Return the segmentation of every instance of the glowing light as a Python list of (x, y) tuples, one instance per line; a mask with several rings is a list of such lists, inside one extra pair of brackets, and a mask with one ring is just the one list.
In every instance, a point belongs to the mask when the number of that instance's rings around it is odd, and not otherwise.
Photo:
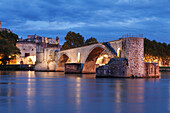
[(80, 99), (81, 95), (81, 77), (77, 77), (76, 80), (77, 84), (76, 85), (76, 103), (78, 107), (81, 103), (81, 97)]
[(31, 75), (31, 71), (28, 71), (28, 76), (30, 79)]
[(78, 52), (78, 62), (79, 64), (81, 59), (80, 58), (80, 52)]
[(119, 47), (117, 50), (117, 56), (120, 57), (121, 51), (121, 49)]
[(108, 58), (108, 55), (104, 54), (106, 55), (102, 55), (107, 58)]
[(25, 57), (22, 57), (18, 55), (16, 56), (17, 64), (20, 64), (21, 59), (24, 63), (25, 64), (35, 64), (36, 60), (36, 55), (29, 56)]
[(103, 59), (103, 56), (101, 56), (100, 59)]
[(27, 56), (29, 57), (25, 57), (27, 58), (26, 63), (29, 64), (35, 64), (36, 58), (36, 56)]
[(97, 60), (96, 63), (97, 65), (95, 66), (100, 66), (104, 65), (108, 63), (110, 59), (110, 55), (109, 57), (108, 53), (104, 52), (105, 53), (101, 53), (101, 54)]

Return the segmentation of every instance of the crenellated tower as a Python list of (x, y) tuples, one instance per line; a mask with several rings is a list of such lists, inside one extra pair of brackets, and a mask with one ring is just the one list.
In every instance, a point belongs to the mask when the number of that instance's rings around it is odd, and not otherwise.
[(56, 40), (56, 45), (60, 44), (59, 43), (59, 37), (57, 35)]
[(1, 26), (2, 22), (0, 20), (0, 28), (1, 30)]

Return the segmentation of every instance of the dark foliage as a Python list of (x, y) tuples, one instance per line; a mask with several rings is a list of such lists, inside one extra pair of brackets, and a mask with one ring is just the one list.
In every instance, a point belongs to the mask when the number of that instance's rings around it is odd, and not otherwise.
[(148, 40), (150, 39), (145, 38), (144, 41), (144, 52), (146, 57), (148, 55), (153, 56), (158, 58), (158, 60), (162, 59), (164, 65), (168, 65), (169, 64), (165, 64), (168, 63), (170, 59), (169, 60), (170, 56), (170, 44), (167, 45), (166, 43), (161, 43), (154, 40), (152, 41)]
[(92, 38), (92, 37), (88, 39), (85, 41), (84, 42), (84, 37), (78, 33), (73, 32), (69, 31), (66, 36), (65, 38), (66, 42), (65, 41), (62, 47), (63, 50), (66, 50), (67, 49), (79, 47), (92, 44), (98, 43), (98, 41), (94, 38)]
[(89, 45), (98, 43), (97, 39), (92, 37), (90, 38), (85, 41), (85, 45)]
[(6, 65), (6, 62), (9, 61), (10, 61), (9, 55), (10, 56), (14, 56), (12, 55), (20, 54), (20, 50), (16, 47), (16, 44), (18, 37), (19, 36), (11, 32), (10, 33), (6, 31), (2, 31), (1, 33), (0, 31), (0, 51), (1, 59), (0, 59), (3, 64)]

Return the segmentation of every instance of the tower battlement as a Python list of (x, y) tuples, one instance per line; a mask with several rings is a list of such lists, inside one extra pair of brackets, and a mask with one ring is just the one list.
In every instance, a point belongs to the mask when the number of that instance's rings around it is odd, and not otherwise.
[(2, 22), (0, 20), (0, 28), (1, 30), (1, 26)]

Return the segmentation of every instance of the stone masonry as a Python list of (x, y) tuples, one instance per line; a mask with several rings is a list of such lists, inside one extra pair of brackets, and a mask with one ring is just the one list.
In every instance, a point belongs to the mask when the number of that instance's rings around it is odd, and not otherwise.
[(128, 38), (124, 38), (123, 41), (124, 44), (125, 42), (125, 46), (123, 47), (127, 48), (124, 50), (126, 50), (125, 55), (126, 53), (126, 57), (124, 58), (128, 59), (128, 65), (127, 76), (144, 76), (145, 73), (144, 72), (145, 68), (144, 70), (144, 60), (143, 62), (144, 56), (144, 40), (143, 38), (129, 37)]
[[(101, 43), (75, 48), (70, 49), (61, 51), (56, 48), (45, 47), (45, 48), (41, 46), (37, 46), (37, 56), (38, 54), (35, 70), (44, 71), (44, 70), (49, 71), (53, 70), (54, 71), (59, 70), (57, 69), (68, 71), (67, 74), (71, 68), (70, 69), (70, 64), (68, 70), (64, 70), (64, 65), (60, 65), (63, 67), (60, 67), (56, 64), (70, 63), (74, 64), (81, 63), (82, 69), (81, 67), (82, 71), (79, 73), (96, 73), (96, 63), (97, 59), (102, 52), (104, 51), (108, 53), (112, 60), (112, 63), (103, 67), (104, 70), (107, 70), (102, 72), (102, 67), (100, 70), (102, 74), (106, 73), (110, 75), (108, 76), (111, 76), (110, 71), (114, 76), (125, 77), (132, 77), (130, 76), (139, 77), (145, 77), (146, 75), (146, 67), (144, 61), (143, 62), (144, 56), (144, 38), (136, 37), (128, 37), (126, 38), (122, 38), (118, 40), (114, 41), (107, 42), (108, 45)], [(65, 62), (61, 61), (61, 57), (62, 57), (65, 56), (69, 60), (65, 60)], [(114, 53), (118, 51), (119, 49), (120, 54), (119, 58)], [(79, 70), (75, 70), (73, 71), (77, 71)], [(115, 58), (117, 59), (112, 59)], [(79, 69), (81, 68), (76, 68)]]
[(112, 58), (107, 65), (101, 66), (96, 69), (96, 73), (97, 77), (127, 77), (127, 76), (128, 60), (124, 58)]
[(159, 77), (159, 67), (157, 63), (149, 63), (145, 62), (145, 76), (148, 77)]

